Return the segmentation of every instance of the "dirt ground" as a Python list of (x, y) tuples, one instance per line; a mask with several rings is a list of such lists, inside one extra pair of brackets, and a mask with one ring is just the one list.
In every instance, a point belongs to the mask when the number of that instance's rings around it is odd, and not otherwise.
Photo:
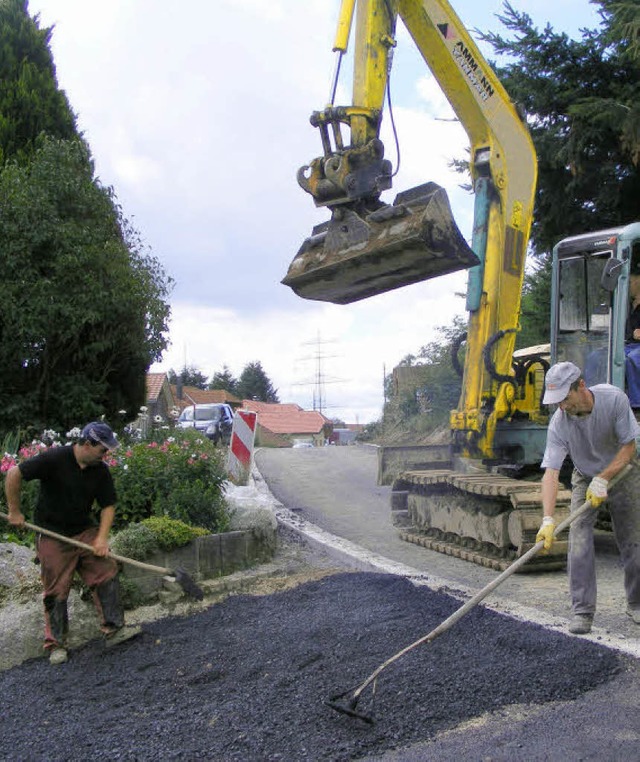
[(373, 726), (337, 713), (324, 703), (331, 695), (355, 688), (383, 661), (436, 626), (459, 607), (459, 601), (392, 575), (339, 571), (328, 562), (310, 566), (297, 554), (245, 585), (253, 594), (210, 589), (205, 604), (175, 609), (176, 616), (156, 620), (148, 610), (141, 637), (108, 651), (97, 640), (74, 652), (67, 664), (54, 668), (40, 658), (0, 674), (3, 714), (0, 759), (13, 760), (338, 760), (370, 758), (437, 737), (466, 723), (481, 723), (482, 716), (515, 707), (535, 707), (570, 700), (614, 678), (626, 666), (623, 658), (597, 644), (521, 623), (482, 608), (475, 609), (460, 624), (430, 645), (416, 649), (382, 674), (374, 689), (365, 690), (357, 708), (375, 719)]

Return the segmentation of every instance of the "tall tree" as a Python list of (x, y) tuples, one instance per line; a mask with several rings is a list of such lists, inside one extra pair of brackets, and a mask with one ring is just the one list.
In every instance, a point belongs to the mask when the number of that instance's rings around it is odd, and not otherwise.
[(518, 339), (518, 347), (549, 341), (550, 324), (550, 253), (556, 242), (569, 235), (617, 226), (637, 220), (640, 212), (640, 59), (638, 52), (639, 5), (635, 0), (591, 0), (599, 8), (602, 22), (598, 30), (582, 30), (579, 41), (557, 33), (549, 25), (539, 31), (526, 13), (519, 13), (507, 2), (501, 20), (511, 36), (491, 33), (481, 35), (507, 63), (494, 68), (512, 98), (521, 105), (526, 114), (538, 157), (539, 173), (531, 241), (532, 254), (541, 261), (533, 264), (525, 279), (521, 322), (523, 330)]
[(260, 362), (250, 362), (244, 368), (240, 376), (238, 381), (236, 394), (243, 399), (252, 399), (265, 402), (275, 403), (279, 402), (277, 391), (272, 384), (262, 367)]
[(120, 216), (110, 191), (94, 181), (84, 142), (43, 139), (27, 164), (8, 163), (0, 173), (0, 334), (0, 366), (4, 370), (0, 392), (0, 430), (29, 425), (38, 428), (55, 426), (70, 427), (104, 413), (112, 417), (122, 408), (133, 416), (145, 399), (145, 372), (166, 347), (168, 281), (158, 261), (137, 248), (138, 244)]
[(74, 116), (63, 92), (58, 89), (50, 48), (51, 29), (40, 30), (37, 18), (29, 18), (26, 1), (0, 0), (0, 271), (0, 366), (4, 371), (0, 390), (0, 431), (19, 428), (70, 427), (102, 414), (112, 417), (122, 408), (132, 417), (145, 400), (145, 371), (165, 350), (169, 307), (166, 301), (172, 284), (158, 261), (146, 251), (136, 231), (126, 222), (112, 189), (102, 186), (95, 177), (88, 144), (77, 134)]
[(557, 241), (568, 235), (625, 224), (637, 219), (640, 178), (637, 150), (626, 129), (627, 115), (636, 108), (640, 97), (640, 63), (629, 52), (629, 40), (616, 38), (611, 29), (614, 7), (628, 4), (603, 0), (594, 0), (601, 10), (602, 24), (600, 30), (583, 30), (581, 40), (572, 40), (565, 34), (558, 34), (548, 25), (541, 32), (526, 13), (517, 12), (508, 2), (500, 19), (512, 36), (506, 37), (495, 33), (481, 34), (498, 55), (507, 57), (509, 63), (496, 67), (497, 73), (513, 100), (520, 104), (526, 113), (538, 156), (539, 172), (532, 236), (534, 251), (538, 254), (548, 253)]
[(174, 384), (181, 383), (185, 386), (189, 386), (204, 390), (207, 386), (207, 377), (194, 365), (185, 365), (178, 374), (172, 369), (168, 372), (169, 383)]
[(238, 382), (228, 367), (224, 365), (222, 370), (214, 373), (208, 386), (209, 390), (224, 390), (233, 394), (236, 394)]
[(64, 92), (58, 88), (54, 63), (50, 48), (52, 28), (40, 29), (37, 16), (33, 20), (27, 12), (27, 0), (1, 0), (0, 5), (0, 164), (13, 156), (26, 154), (32, 150), (39, 135), (43, 132), (51, 136), (66, 139), (80, 138), (76, 126), (76, 120)]

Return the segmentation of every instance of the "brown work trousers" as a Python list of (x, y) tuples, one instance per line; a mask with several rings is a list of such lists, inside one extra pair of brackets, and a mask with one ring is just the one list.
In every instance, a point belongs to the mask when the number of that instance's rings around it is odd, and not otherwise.
[[(106, 622), (101, 604), (96, 591), (97, 586), (116, 577), (118, 570), (116, 562), (111, 558), (97, 556), (90, 551), (39, 534), (36, 543), (37, 556), (40, 564), (43, 593), (45, 624), (45, 649), (50, 649), (56, 646), (64, 646), (68, 630), (67, 601), (75, 571), (77, 571), (82, 580), (92, 591), (93, 600), (104, 631), (113, 629), (112, 623)], [(97, 535), (97, 528), (90, 528), (72, 538), (90, 545)]]

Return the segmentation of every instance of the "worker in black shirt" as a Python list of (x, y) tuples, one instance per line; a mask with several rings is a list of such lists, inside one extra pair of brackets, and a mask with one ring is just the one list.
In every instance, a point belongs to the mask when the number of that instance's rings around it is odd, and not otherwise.
[[(115, 514), (116, 493), (110, 471), (103, 459), (106, 453), (119, 445), (110, 427), (101, 421), (85, 425), (78, 442), (72, 445), (52, 447), (12, 468), (7, 472), (5, 486), (8, 508), (9, 523), (19, 528), (26, 521), (19, 504), (22, 481), (40, 480), (40, 489), (33, 522), (43, 528), (91, 545), (93, 553), (44, 535), (37, 535), (36, 548), (41, 570), (45, 619), (45, 646), (52, 664), (65, 663), (68, 657), (66, 642), (68, 630), (67, 600), (75, 570), (92, 592), (108, 646), (138, 634), (140, 628), (125, 628), (116, 563), (109, 555), (108, 539)], [(96, 501), (100, 509), (99, 523), (95, 518), (93, 508)]]

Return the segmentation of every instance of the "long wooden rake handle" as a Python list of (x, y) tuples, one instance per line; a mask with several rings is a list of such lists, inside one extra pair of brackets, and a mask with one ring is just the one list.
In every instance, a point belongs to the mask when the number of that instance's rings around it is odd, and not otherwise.
[[(23, 526), (38, 533), (68, 544), (93, 552), (94, 549), (92, 545), (80, 541), (43, 528), (25, 521)], [(165, 575), (174, 576), (174, 572), (170, 569), (149, 564), (131, 558), (125, 557), (109, 552), (108, 557), (120, 562), (140, 568), (149, 571)], [(8, 521), (9, 516), (0, 511), (0, 517)]]

